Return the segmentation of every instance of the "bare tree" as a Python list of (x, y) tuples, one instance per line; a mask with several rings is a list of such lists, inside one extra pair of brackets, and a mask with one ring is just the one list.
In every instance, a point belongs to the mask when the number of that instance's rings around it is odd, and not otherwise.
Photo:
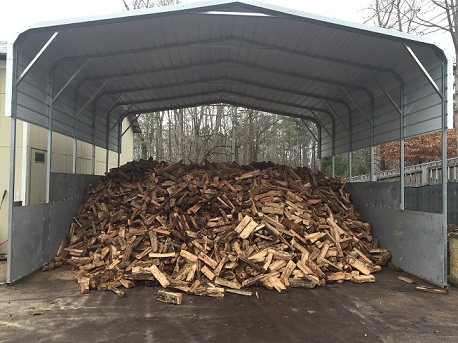
[[(417, 14), (416, 22), (424, 28), (424, 33), (444, 32), (449, 34), (454, 46), (455, 58), (454, 78), (455, 84), (455, 97), (453, 118), (455, 130), (458, 134), (458, 116), (457, 112), (458, 86), (458, 68), (456, 68), (456, 64), (458, 53), (458, 7), (455, 0), (429, 0), (422, 9), (421, 13)], [(458, 151), (458, 141), (457, 143), (457, 153)]]
[(425, 0), (373, 0), (370, 4), (368, 8), (365, 9), (366, 15), (365, 23), (371, 23), (376, 26), (408, 33), (421, 32), (422, 26), (416, 20), (418, 15), (421, 11), (422, 6)]
[[(394, 29), (409, 33), (425, 34), (444, 33), (448, 34), (453, 42), (456, 62), (458, 54), (458, 8), (455, 0), (372, 0), (371, 4), (366, 10), (367, 18), (365, 23), (372, 23), (377, 26), (381, 27)], [(458, 125), (457, 104), (455, 100), (454, 116), (454, 127), (458, 133)], [(458, 68), (455, 68), (455, 98), (457, 100)]]
[[(316, 148), (308, 134), (304, 134), (303, 128), (292, 119), (283, 119), (277, 115), (243, 108), (239, 109), (222, 104), (215, 104), (171, 111), (147, 113), (141, 115), (139, 119), (141, 132), (135, 139), (135, 157), (146, 159), (151, 157), (158, 160), (179, 161), (201, 163), (208, 160), (215, 162), (230, 162), (234, 161), (240, 164), (250, 163), (256, 161), (270, 160), (274, 162), (299, 166), (313, 163)], [(179, 4), (182, 0), (122, 0), (126, 10), (131, 10)]]
[(125, 8), (127, 11), (144, 8), (160, 7), (178, 4), (182, 2), (181, 0), (131, 0), (129, 5), (126, 0), (122, 0)]

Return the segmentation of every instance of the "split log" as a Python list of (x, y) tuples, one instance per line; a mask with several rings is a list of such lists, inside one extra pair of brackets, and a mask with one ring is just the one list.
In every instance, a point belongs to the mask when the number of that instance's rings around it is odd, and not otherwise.
[(196, 295), (201, 296), (220, 297), (224, 297), (225, 290), (223, 289), (225, 288), (217, 287), (198, 287), (194, 292), (193, 294)]
[(182, 304), (182, 299), (183, 295), (179, 293), (169, 292), (163, 290), (159, 290), (157, 293), (157, 300), (163, 302), (170, 303), (178, 305)]
[(326, 281), (343, 282), (349, 280), (356, 282), (367, 282), (373, 280), (372, 275), (390, 260), (390, 252), (378, 246), (378, 239), (373, 236), (370, 223), (361, 221), (343, 188), (344, 182), (329, 179), (319, 172), (313, 172), (307, 168), (292, 168), (266, 163), (254, 163), (249, 166), (240, 167), (235, 164), (210, 163), (200, 166), (142, 160), (130, 163), (112, 170), (98, 183), (87, 187), (83, 204), (75, 215), (68, 237), (62, 241), (56, 258), (44, 270), (67, 263), (79, 269), (76, 279), (80, 282), (90, 280), (88, 289), (111, 290), (121, 296), (121, 287), (130, 288), (142, 281), (153, 281), (165, 288), (169, 287), (193, 294), (223, 296), (225, 288), (243, 293), (240, 289), (257, 283), (283, 293), (291, 287), (312, 287), (324, 285)]
[(167, 288), (170, 284), (170, 283), (166, 275), (159, 270), (157, 266), (153, 265), (149, 269), (151, 273), (161, 285), (162, 287)]
[(368, 283), (375, 282), (375, 276), (373, 275), (360, 275), (358, 276), (353, 276), (351, 280), (352, 282), (359, 283)]

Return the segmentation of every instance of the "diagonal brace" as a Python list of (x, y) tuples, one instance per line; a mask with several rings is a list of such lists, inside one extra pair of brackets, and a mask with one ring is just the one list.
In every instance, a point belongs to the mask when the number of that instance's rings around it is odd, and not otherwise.
[(16, 86), (20, 84), (28, 73), (29, 73), (31, 69), (40, 58), (55, 38), (56, 38), (60, 31), (55, 31), (54, 33), (48, 40), (45, 44), (35, 56), (32, 60), (27, 66), (21, 74), (16, 81)]
[(408, 45), (404, 44), (404, 46), (409, 53), (412, 58), (416, 63), (435, 91), (439, 96), (441, 98), (443, 98), (443, 95), (438, 86), (434, 80), (426, 69), (413, 51)]
[(379, 87), (391, 103), (395, 108), (399, 114), (402, 114), (402, 112), (400, 108), (393, 98), (391, 96), (385, 89), (377, 79), (371, 72), (370, 74)]
[(368, 123), (372, 125), (372, 121), (369, 119), (365, 113), (357, 103), (353, 96), (351, 96), (351, 95), (348, 91), (343, 85), (342, 88), (341, 86), (342, 89), (353, 104), (364, 117), (368, 122)]
[(78, 111), (75, 115), (75, 117), (78, 117), (84, 110), (97, 96), (103, 89), (106, 86), (110, 79), (108, 78), (99, 88)]
[(109, 129), (109, 132), (113, 131), (114, 128), (118, 126), (120, 122), (124, 119), (127, 114), (133, 106), (134, 105), (130, 105), (118, 119), (114, 125)]
[(339, 121), (349, 133), (350, 130), (349, 129), (342, 120), (337, 114), (331, 106), (327, 100), (324, 100), (325, 104), (327, 105), (329, 109), (336, 119), (340, 120)]
[(318, 141), (318, 140), (316, 136), (309, 126), (308, 125), (304, 119), (301, 119), (301, 121), (306, 128), (312, 136), (317, 143)]
[[(123, 137), (127, 131), (131, 128), (134, 122), (135, 121), (131, 121), (131, 122), (127, 128), (122, 132), (121, 137)], [(141, 114), (142, 113), (138, 114), (137, 113), (135, 120), (136, 121), (137, 121)]]
[(52, 99), (52, 103), (54, 103), (60, 96), (70, 84), (78, 75), (89, 63), (91, 60), (90, 58), (86, 60), (86, 61), (69, 79), (65, 84), (57, 93)]
[(318, 123), (325, 131), (330, 138), (333, 139), (331, 134), (321, 122), (318, 118), (318, 117), (312, 109), (311, 112), (315, 119)]

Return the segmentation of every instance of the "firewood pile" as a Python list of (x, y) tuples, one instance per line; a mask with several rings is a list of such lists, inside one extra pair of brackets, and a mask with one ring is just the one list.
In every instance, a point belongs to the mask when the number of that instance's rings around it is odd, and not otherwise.
[(251, 291), (243, 289), (255, 284), (284, 293), (291, 287), (315, 288), (329, 282), (373, 282), (376, 278), (372, 275), (390, 260), (390, 253), (378, 246), (378, 241), (372, 234), (370, 224), (360, 219), (344, 188), (344, 182), (330, 179), (307, 168), (293, 168), (266, 163), (257, 163), (241, 167), (235, 164), (208, 163), (203, 166), (161, 163), (149, 160), (130, 163), (112, 170), (98, 183), (87, 188), (83, 204), (74, 218), (68, 237), (62, 241), (55, 260), (43, 268), (48, 269), (67, 263), (79, 268), (75, 278), (80, 284), (82, 293), (87, 293), (91, 289), (110, 290), (121, 296), (125, 294), (121, 288), (129, 288), (141, 283), (158, 284), (167, 289), (176, 289), (190, 294), (221, 297), (227, 292), (251, 296)]

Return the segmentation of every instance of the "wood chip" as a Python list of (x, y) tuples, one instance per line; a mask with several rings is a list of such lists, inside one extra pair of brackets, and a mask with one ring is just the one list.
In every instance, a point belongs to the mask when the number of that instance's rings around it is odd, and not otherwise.
[(414, 288), (418, 291), (426, 292), (430, 293), (439, 294), (448, 294), (448, 290), (446, 289), (437, 288), (426, 286), (417, 286)]

